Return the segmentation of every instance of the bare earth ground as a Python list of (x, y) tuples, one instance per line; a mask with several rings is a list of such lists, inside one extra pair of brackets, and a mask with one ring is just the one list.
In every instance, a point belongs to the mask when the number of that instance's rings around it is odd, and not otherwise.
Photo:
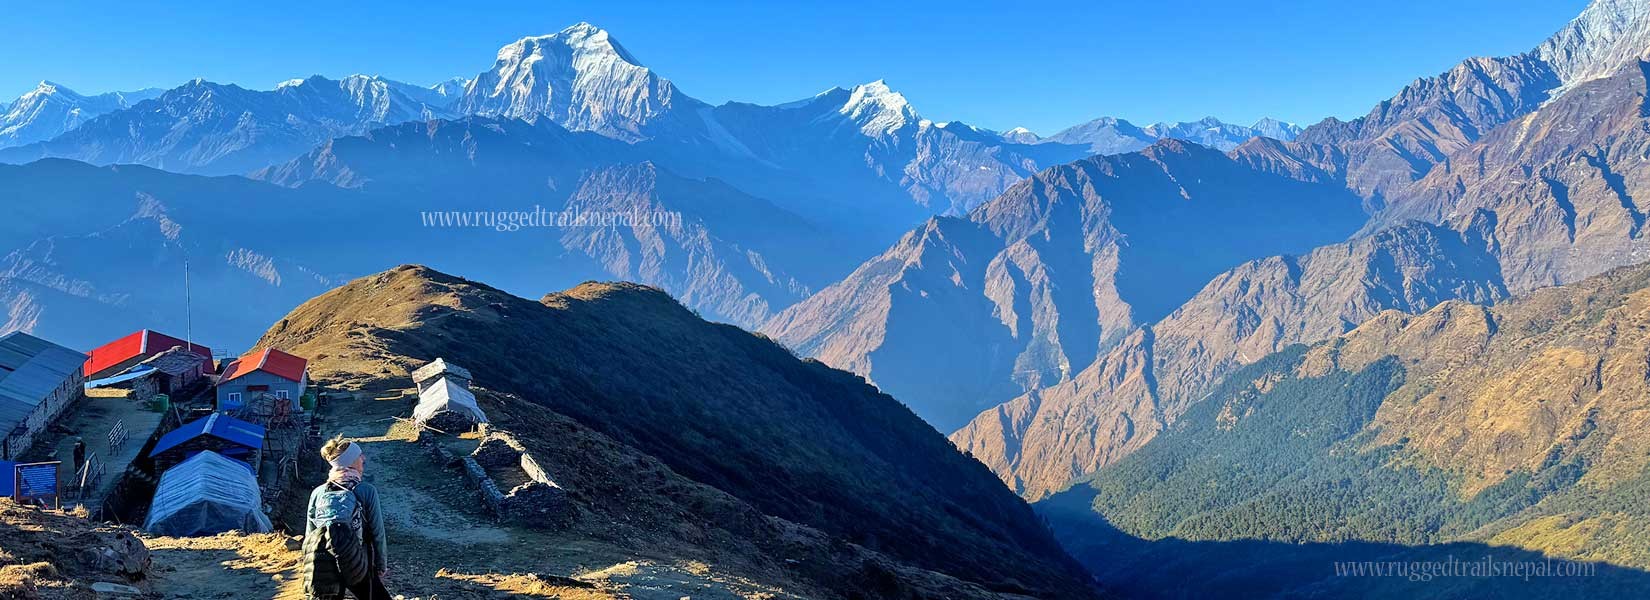
[[(343, 435), (366, 446), (368, 480), (377, 486), (386, 510), (391, 570), (386, 584), (392, 593), (409, 598), (555, 597), (564, 599), (631, 598), (646, 600), (788, 598), (783, 592), (722, 573), (703, 563), (627, 552), (584, 536), (498, 525), (481, 509), (475, 495), (456, 472), (442, 469), (412, 439), (412, 427), (393, 418), (410, 413), (410, 397), (390, 399), (362, 395), (357, 399), (333, 400), (323, 408), (323, 434)], [(153, 553), (152, 588), (159, 598), (302, 598), (297, 575), (297, 542), (281, 534), (250, 535), (227, 534), (208, 538), (142, 537)]]

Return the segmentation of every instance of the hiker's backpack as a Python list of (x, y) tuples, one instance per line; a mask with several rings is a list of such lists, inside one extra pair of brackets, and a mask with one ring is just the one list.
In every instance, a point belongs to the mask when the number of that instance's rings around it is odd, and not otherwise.
[(363, 542), (364, 523), (362, 506), (354, 490), (328, 482), (314, 503), (309, 516), (309, 530), (316, 533), (306, 540), (305, 549), (311, 570), (306, 583), (317, 588), (334, 588), (329, 583), (334, 580), (340, 588), (357, 584), (367, 579), (370, 567)]

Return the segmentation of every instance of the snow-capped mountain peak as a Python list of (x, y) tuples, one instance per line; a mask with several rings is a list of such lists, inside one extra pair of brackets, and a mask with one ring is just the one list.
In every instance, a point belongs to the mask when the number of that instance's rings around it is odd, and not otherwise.
[[(525, 37), (500, 49), (493, 67), (468, 84), (458, 106), (462, 113), (530, 119), (543, 116), (571, 129), (597, 131), (624, 139), (641, 139), (647, 124), (667, 112), (679, 94), (672, 84), (644, 67), (606, 31), (588, 23), (579, 23), (553, 34)], [(683, 98), (697, 107), (699, 102)]]
[(890, 133), (908, 125), (921, 122), (922, 118), (902, 94), (891, 89), (884, 80), (879, 80), (856, 86), (849, 93), (849, 98), (838, 112), (860, 125), (861, 132), (874, 137)]
[(47, 80), (41, 80), (36, 87), (18, 98), (13, 103), (13, 107), (20, 107), (25, 105), (49, 101), (72, 103), (84, 102), (88, 97), (78, 93), (63, 85)]
[(1005, 142), (1020, 144), (1034, 144), (1041, 140), (1041, 136), (1022, 126), (1023, 127), (1015, 127), (1003, 132), (999, 135)]
[(126, 108), (159, 95), (163, 90), (147, 89), (128, 92), (113, 92), (89, 96), (78, 93), (63, 85), (47, 80), (41, 80), (35, 88), (9, 103), (0, 104), (5, 109), (0, 115), (0, 147), (16, 146), (46, 140), (78, 127), (84, 122), (102, 114)]
[(634, 70), (647, 71), (646, 67), (618, 43), (607, 31), (585, 22), (581, 22), (553, 34), (525, 37), (501, 48), (497, 54), (494, 71), (505, 70), (511, 71), (539, 66), (566, 68), (576, 72), (585, 71), (610, 65), (624, 71)]

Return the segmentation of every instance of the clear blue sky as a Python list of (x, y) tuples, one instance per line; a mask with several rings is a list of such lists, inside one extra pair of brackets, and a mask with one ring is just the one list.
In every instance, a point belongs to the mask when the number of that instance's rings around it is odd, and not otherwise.
[(829, 3), (623, 2), (431, 3), (365, 1), (244, 3), (172, 2), (162, 4), (64, 1), (6, 3), (0, 55), (0, 96), (12, 99), (46, 78), (83, 92), (175, 85), (196, 77), (265, 89), (284, 79), (317, 74), (336, 77), (361, 71), (420, 84), (488, 69), (499, 46), (526, 35), (549, 33), (581, 20), (606, 28), (643, 62), (701, 100), (776, 103), (808, 96), (831, 86), (885, 79), (930, 119), (960, 121), (1001, 129), (1022, 125), (1044, 134), (1104, 114), (1141, 122), (1195, 119), (1209, 114), (1244, 123), (1266, 115), (1308, 124), (1325, 116), (1358, 116), (1417, 76), (1436, 74), (1467, 56), (1513, 54), (1530, 49), (1582, 10), (1584, 0), (1412, 0), (1340, 1), (1096, 0), (1038, 4), (935, 2)]

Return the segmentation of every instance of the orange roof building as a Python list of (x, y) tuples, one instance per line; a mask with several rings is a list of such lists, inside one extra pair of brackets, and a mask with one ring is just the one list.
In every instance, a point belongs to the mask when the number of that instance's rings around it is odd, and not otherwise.
[(218, 409), (222, 411), (238, 410), (249, 400), (259, 395), (267, 394), (278, 399), (291, 401), (294, 412), (301, 409), (299, 400), (308, 384), (307, 359), (272, 348), (267, 348), (247, 353), (228, 364), (219, 380), (217, 389)]

